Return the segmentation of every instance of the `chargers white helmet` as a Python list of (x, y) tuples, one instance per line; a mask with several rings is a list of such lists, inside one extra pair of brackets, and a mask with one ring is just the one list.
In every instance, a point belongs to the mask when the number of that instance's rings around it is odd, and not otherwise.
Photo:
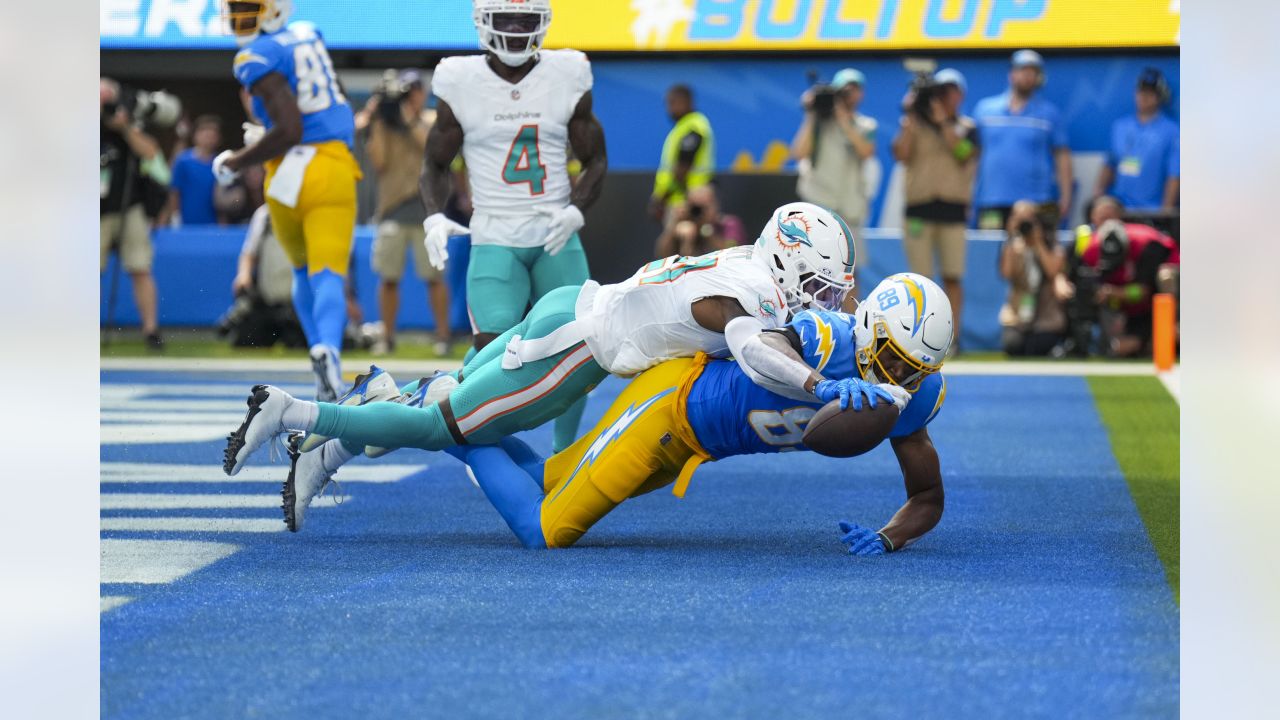
[(285, 27), (292, 10), (292, 0), (224, 0), (222, 6), (229, 29), (234, 34), (239, 45), (246, 45), (263, 32), (275, 32)]
[(915, 273), (901, 273), (889, 277), (876, 286), (855, 311), (856, 362), (864, 378), (871, 381), (893, 383), (911, 392), (916, 391), (926, 377), (940, 370), (953, 339), (953, 317), (950, 302), (941, 288), (931, 280)]
[(827, 310), (838, 310), (854, 285), (855, 254), (854, 235), (840, 215), (810, 203), (794, 202), (782, 206), (775, 211), (755, 244), (754, 258), (765, 266), (783, 292), (789, 308), (793, 313), (814, 305)]
[(478, 32), (481, 46), (491, 52), (505, 65), (515, 67), (522, 65), (537, 54), (548, 30), (552, 15), (550, 0), (474, 0), (473, 11), (473, 20)]

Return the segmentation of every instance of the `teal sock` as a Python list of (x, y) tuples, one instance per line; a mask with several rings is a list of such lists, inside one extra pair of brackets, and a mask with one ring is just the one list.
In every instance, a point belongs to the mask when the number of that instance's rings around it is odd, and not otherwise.
[(319, 404), (319, 411), (313, 431), (317, 434), (341, 439), (349, 447), (355, 444), (391, 448), (413, 447), (426, 450), (440, 450), (456, 445), (438, 406), (434, 404), (425, 408), (413, 408), (395, 403), (381, 402), (358, 406), (342, 406), (325, 403)]
[(559, 417), (554, 421), (553, 446), (553, 452), (561, 452), (573, 444), (577, 440), (580, 422), (585, 410), (586, 398), (585, 396), (575, 402)]

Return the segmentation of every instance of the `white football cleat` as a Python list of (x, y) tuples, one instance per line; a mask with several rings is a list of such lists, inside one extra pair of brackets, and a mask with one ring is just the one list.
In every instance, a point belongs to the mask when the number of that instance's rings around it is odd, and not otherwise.
[[(421, 379), (417, 390), (411, 394), (403, 394), (391, 401), (414, 407), (421, 408), (442, 401), (460, 384), (453, 376), (443, 371), (437, 371), (430, 376)], [(365, 455), (370, 458), (379, 458), (395, 449), (372, 446), (365, 446)]]
[(328, 345), (318, 344), (311, 347), (310, 353), (312, 368), (316, 381), (316, 402), (335, 402), (343, 385), (339, 355), (336, 349)]
[(290, 395), (277, 387), (255, 384), (247, 401), (248, 409), (243, 423), (227, 437), (227, 443), (224, 453), (224, 470), (227, 475), (236, 475), (251, 455), (261, 446), (288, 429), (283, 424), (283, 412), (294, 401)]
[(304, 524), (306, 513), (313, 499), (322, 493), (331, 481), (336, 470), (329, 470), (326, 466), (326, 459), (335, 448), (333, 443), (324, 443), (315, 452), (301, 453), (302, 433), (295, 433), (290, 436), (288, 444), (289, 455), (291, 463), (289, 474), (282, 487), (282, 506), (285, 524), (291, 532), (299, 532)]
[[(376, 401), (393, 400), (401, 394), (393, 378), (385, 371), (375, 365), (371, 365), (368, 373), (357, 376), (351, 388), (344, 394), (335, 400), (335, 404), (347, 406), (357, 406)], [(330, 438), (310, 433), (301, 443), (299, 452), (308, 453), (321, 445)]]

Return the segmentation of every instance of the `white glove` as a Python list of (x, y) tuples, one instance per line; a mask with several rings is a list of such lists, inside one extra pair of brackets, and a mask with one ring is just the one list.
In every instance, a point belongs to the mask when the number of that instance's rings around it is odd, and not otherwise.
[(225, 165), (227, 159), (233, 155), (233, 151), (229, 150), (225, 150), (214, 158), (212, 168), (216, 180), (219, 185), (223, 187), (229, 187), (234, 183), (239, 174), (237, 171), (229, 169)]
[(900, 413), (905, 411), (907, 405), (912, 398), (911, 394), (900, 386), (888, 383), (881, 383), (875, 387), (883, 389), (893, 396), (894, 402)]
[(549, 255), (554, 256), (562, 250), (574, 233), (584, 226), (585, 220), (580, 210), (575, 205), (571, 204), (558, 210), (540, 207), (539, 212), (551, 218), (547, 235), (543, 242), (544, 248)]
[(260, 141), (266, 132), (265, 126), (254, 123), (246, 122), (242, 123), (243, 137), (243, 145), (246, 147), (253, 145)]
[(428, 254), (428, 260), (435, 269), (443, 271), (448, 257), (447, 242), (449, 237), (468, 234), (470, 229), (449, 219), (442, 213), (435, 213), (426, 218), (423, 223), (425, 233), (424, 244)]

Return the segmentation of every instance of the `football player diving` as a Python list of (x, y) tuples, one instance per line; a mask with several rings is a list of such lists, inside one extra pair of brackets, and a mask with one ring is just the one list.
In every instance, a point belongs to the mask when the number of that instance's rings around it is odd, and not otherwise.
[(310, 23), (288, 21), (293, 0), (223, 1), (227, 21), (242, 49), (236, 54), (232, 72), (252, 96), (254, 115), (265, 123), (263, 127), (246, 126), (246, 147), (236, 151), (226, 150), (215, 158), (212, 168), (220, 185), (231, 185), (243, 168), (263, 162), (266, 169), (265, 193), (273, 229), (294, 268), (292, 295), (294, 306), (309, 345), (318, 401), (334, 401), (344, 386), (340, 366), (340, 352), (347, 315), (344, 287), (356, 217), (356, 181), (362, 177), (353, 153), (354, 119), (352, 109), (342, 91), (320, 32)]
[(822, 310), (801, 312), (784, 328), (764, 331), (765, 339), (807, 363), (817, 394), (802, 403), (754, 384), (736, 361), (705, 356), (667, 361), (637, 376), (623, 391), (595, 427), (565, 451), (544, 460), (518, 438), (505, 438), (494, 446), (455, 446), (446, 451), (469, 465), (479, 485), (522, 544), (528, 548), (563, 548), (571, 545), (622, 501), (675, 483), (674, 494), (682, 497), (694, 471), (701, 463), (743, 454), (806, 450), (803, 440), (805, 426), (823, 404), (819, 397), (839, 396), (843, 407), (863, 408), (863, 394), (872, 404), (886, 382), (901, 413), (888, 436), (901, 467), (908, 500), (879, 531), (841, 521), (842, 540), (854, 555), (877, 555), (904, 548), (931, 530), (941, 519), (944, 495), (938, 456), (926, 430), (945, 400), (946, 383), (939, 371), (952, 338), (952, 314), (947, 296), (936, 284), (920, 275), (905, 273), (888, 278), (875, 288), (853, 315)]

